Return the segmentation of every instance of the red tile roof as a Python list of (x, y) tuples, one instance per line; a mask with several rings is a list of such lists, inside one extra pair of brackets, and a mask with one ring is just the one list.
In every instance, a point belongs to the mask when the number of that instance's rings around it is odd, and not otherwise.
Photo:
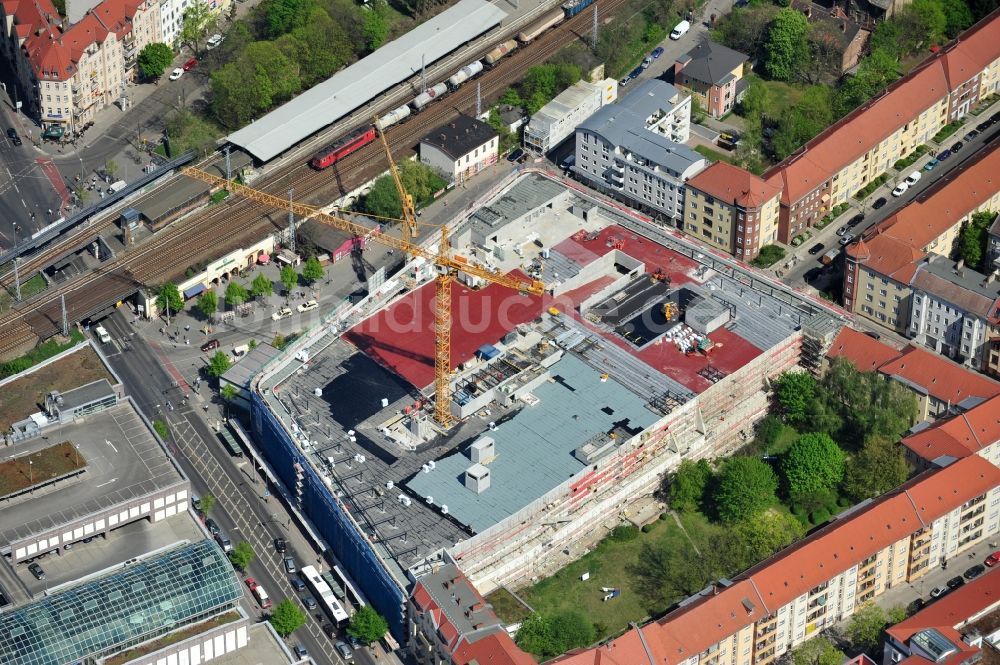
[(899, 357), (881, 366), (878, 370), (883, 374), (900, 377), (926, 390), (929, 395), (940, 401), (952, 404), (956, 404), (969, 397), (989, 398), (1000, 394), (1000, 384), (976, 372), (921, 347), (907, 346)]
[(906, 76), (826, 130), (764, 174), (764, 178), (783, 187), (782, 204), (791, 205), (816, 189), (835, 174), (860, 157), (985, 68), (1000, 56), (1000, 40), (996, 39), (996, 28), (1000, 20), (1000, 11), (994, 11), (954, 41), (930, 56)]
[(758, 207), (780, 194), (780, 188), (745, 170), (724, 162), (716, 162), (687, 181), (687, 185), (725, 202), (748, 208)]
[(963, 586), (931, 604), (905, 620), (888, 628), (886, 632), (895, 639), (904, 644), (914, 635), (926, 629), (937, 629), (954, 642), (957, 646), (961, 646), (961, 638), (956, 629), (986, 611), (1000, 606), (1000, 574), (995, 569), (989, 571), (977, 580)]
[(827, 353), (827, 358), (845, 358), (861, 371), (875, 371), (885, 363), (899, 356), (900, 351), (861, 332), (845, 326), (838, 334)]
[(977, 454), (987, 446), (1000, 440), (1000, 395), (987, 400), (963, 413), (903, 439), (902, 444), (924, 459), (933, 460), (945, 455), (959, 458)]
[(472, 642), (466, 641), (462, 643), (452, 656), (453, 665), (466, 665), (474, 661), (480, 665), (537, 665), (532, 656), (518, 648), (506, 631), (501, 630), (480, 638)]

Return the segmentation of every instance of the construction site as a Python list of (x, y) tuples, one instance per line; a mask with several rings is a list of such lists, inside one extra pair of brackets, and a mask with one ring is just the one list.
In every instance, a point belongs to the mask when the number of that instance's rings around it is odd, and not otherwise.
[[(481, 592), (531, 581), (549, 554), (562, 551), (650, 496), (665, 475), (683, 459), (728, 455), (748, 440), (767, 406), (768, 380), (800, 362), (805, 337), (817, 338), (806, 347), (821, 347), (840, 327), (836, 312), (757, 278), (719, 256), (707, 256), (683, 239), (572, 188), (571, 184), (544, 173), (511, 176), (493, 197), (472, 209), (454, 228), (449, 242), (461, 264), (482, 268), (456, 271), (444, 305), (436, 261), (418, 255), (359, 304), (340, 308), (255, 380), (253, 427), (269, 457), (347, 567), (366, 566), (363, 591), (383, 613), (399, 604), (416, 568), (437, 551), (447, 550)], [(446, 320), (450, 331), (446, 386), (441, 384), (441, 325)], [(511, 290), (510, 283), (544, 284), (544, 290)]]

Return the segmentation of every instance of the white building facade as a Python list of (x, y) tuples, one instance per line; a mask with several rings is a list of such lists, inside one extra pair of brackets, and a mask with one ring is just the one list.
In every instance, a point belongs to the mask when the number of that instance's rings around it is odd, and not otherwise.
[(584, 121), (600, 108), (617, 100), (618, 96), (618, 83), (613, 79), (605, 79), (592, 83), (588, 81), (580, 81), (562, 92), (532, 116), (524, 132), (524, 149), (537, 155), (543, 155), (573, 134), (579, 124)]
[(463, 183), (480, 171), (495, 163), (498, 159), (499, 139), (498, 133), (485, 123), (469, 116), (461, 115), (453, 121), (433, 131), (421, 140), (419, 149), (420, 161), (455, 183)]

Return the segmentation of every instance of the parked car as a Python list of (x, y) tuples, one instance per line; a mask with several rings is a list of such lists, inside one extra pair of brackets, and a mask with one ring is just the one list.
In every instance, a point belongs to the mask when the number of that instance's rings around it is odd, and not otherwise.
[(648, 68), (652, 63), (652, 56), (648, 56), (644, 58), (642, 65), (644, 68)]
[(219, 46), (224, 40), (223, 34), (216, 33), (209, 38), (206, 43), (206, 47), (209, 51)]
[(912, 186), (916, 184), (920, 180), (922, 175), (920, 171), (913, 171), (905, 180), (908, 186)]
[(850, 229), (849, 225), (844, 225), (837, 230), (836, 233), (837, 236), (843, 236), (848, 233)]
[(986, 557), (983, 563), (986, 567), (992, 567), (1000, 563), (1000, 551), (995, 551)]
[(931, 160), (924, 166), (924, 170), (929, 171), (933, 170), (940, 162), (937, 158)]
[(848, 222), (848, 226), (852, 228), (855, 227), (863, 221), (865, 217), (863, 213), (858, 213)]
[(318, 605), (314, 598), (308, 595), (302, 597), (301, 600), (303, 604), (307, 610), (311, 611), (316, 609)]
[(328, 638), (333, 639), (336, 635), (336, 629), (332, 623), (327, 622), (322, 624), (321, 630)]
[(653, 59), (657, 59), (662, 55), (664, 51), (663, 47), (657, 47), (651, 52), (651, 56)]
[(518, 148), (508, 154), (507, 160), (512, 163), (517, 162), (524, 154), (524, 149)]
[(873, 209), (879, 209), (887, 204), (887, 199), (880, 197), (872, 204)]
[(898, 184), (891, 192), (892, 196), (897, 197), (902, 196), (909, 188), (909, 184), (906, 180)]
[(619, 81), (619, 85), (623, 87), (628, 85), (631, 79), (629, 76), (625, 76), (624, 78)]
[(644, 72), (645, 68), (644, 66), (640, 65), (630, 72), (629, 77), (632, 79), (636, 79)]
[(28, 567), (29, 572), (34, 576), (36, 580), (44, 580), (46, 576), (41, 566), (37, 563), (31, 563)]
[(840, 246), (846, 246), (852, 242), (855, 238), (854, 234), (849, 233), (843, 236), (839, 241)]
[(936, 155), (936, 159), (940, 162), (947, 160), (948, 158), (952, 156), (952, 151), (947, 149), (942, 151), (941, 151)]
[(195, 68), (200, 62), (195, 58), (190, 58), (183, 66), (183, 71), (189, 71)]
[(956, 153), (962, 149), (964, 145), (962, 141), (958, 141), (949, 148), (952, 153)]
[(217, 524), (211, 518), (207, 518), (205, 522), (206, 527), (212, 535), (213, 537), (221, 533), (221, 530)]
[(822, 251), (825, 247), (823, 243), (817, 243), (808, 249), (808, 254), (815, 255)]
[(990, 127), (992, 123), (987, 119), (976, 126), (976, 131), (981, 133)]
[(976, 138), (979, 134), (978, 130), (973, 129), (963, 136), (963, 141), (968, 142)]
[(293, 313), (291, 309), (287, 307), (282, 307), (277, 311), (273, 313), (271, 317), (273, 321), (278, 321), (288, 317), (292, 316)]
[(954, 590), (964, 585), (965, 581), (961, 576), (956, 576), (947, 581), (947, 585), (949, 589)]
[(15, 128), (8, 128), (7, 133), (8, 138), (10, 139), (14, 146), (18, 146), (22, 145), (22, 141), (19, 136)]
[(286, 551), (286, 547), (287, 547), (285, 539), (279, 537), (274, 539), (274, 548), (277, 553), (284, 554)]
[(980, 575), (985, 572), (985, 566), (981, 564), (977, 564), (968, 568), (963, 574), (964, 578), (968, 580), (972, 580)]
[(289, 556), (283, 557), (283, 565), (286, 572), (290, 575), (296, 573), (297, 569), (296, 564), (293, 557)]
[(336, 650), (340, 653), (341, 657), (345, 660), (351, 660), (353, 657), (353, 651), (350, 646), (346, 643), (342, 641), (338, 641), (335, 645)]
[(289, 581), (293, 588), (297, 592), (301, 592), (306, 590), (306, 586), (302, 579), (297, 576), (293, 575), (289, 577)]
[(308, 653), (306, 648), (300, 644), (295, 644), (294, 650), (296, 657), (300, 659), (304, 659), (308, 657)]
[(947, 587), (936, 587), (931, 590), (930, 595), (931, 598), (936, 599), (941, 597), (947, 594), (949, 590)]
[(204, 343), (201, 347), (201, 351), (206, 352), (220, 348), (220, 343), (218, 339), (212, 339)]
[(301, 313), (310, 311), (319, 307), (319, 303), (315, 300), (310, 300), (297, 306), (297, 311)]
[(170, 81), (175, 81), (182, 77), (184, 70), (180, 68), (175, 68), (168, 77)]

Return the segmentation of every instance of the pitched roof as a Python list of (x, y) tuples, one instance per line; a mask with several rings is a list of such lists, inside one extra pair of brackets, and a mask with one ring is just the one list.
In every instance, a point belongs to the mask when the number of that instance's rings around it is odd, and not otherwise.
[(731, 75), (732, 70), (748, 60), (748, 56), (725, 46), (713, 42), (705, 38), (696, 47), (677, 60), (682, 63), (684, 76), (712, 85), (722, 85)]
[(827, 353), (827, 357), (831, 359), (841, 357), (851, 362), (859, 371), (874, 371), (889, 361), (896, 358), (900, 355), (900, 351), (857, 330), (844, 326), (837, 335)]
[(926, 391), (929, 395), (942, 402), (956, 404), (969, 397), (990, 398), (1000, 393), (1000, 384), (974, 371), (957, 364), (924, 348), (911, 345), (905, 348), (899, 357), (884, 364), (878, 369), (881, 373), (901, 379)]
[(471, 642), (463, 642), (452, 656), (452, 665), (465, 665), (474, 662), (480, 665), (537, 665), (532, 656), (518, 648), (506, 631), (502, 630), (490, 634)]
[(916, 634), (927, 629), (937, 629), (947, 636), (959, 637), (956, 629), (986, 611), (1000, 606), (1000, 575), (994, 568), (978, 579), (959, 588), (925, 607), (912, 616), (886, 629), (887, 633), (900, 642), (905, 643)]
[(446, 124), (435, 129), (422, 139), (420, 143), (431, 145), (436, 147), (453, 159), (457, 159), (469, 153), (498, 136), (497, 132), (489, 125), (475, 118), (463, 114)]
[(940, 255), (931, 255), (928, 261), (920, 262), (911, 283), (912, 287), (950, 304), (963, 311), (987, 319), (994, 317), (1000, 295), (1000, 282), (990, 280), (982, 274), (968, 268), (962, 269), (955, 263)]
[(1000, 11), (994, 11), (955, 40), (925, 60), (907, 75), (827, 129), (764, 174), (765, 179), (783, 184), (782, 204), (791, 205), (816, 189), (836, 173), (863, 155), (983, 69), (1000, 56), (1000, 41), (995, 39), (995, 25), (1000, 22)]
[(1000, 440), (1000, 396), (996, 396), (982, 402), (965, 412), (929, 427), (903, 439), (902, 444), (922, 458), (928, 460), (933, 460), (945, 456), (960, 458), (977, 454), (987, 446)]
[(725, 162), (716, 162), (688, 180), (687, 185), (727, 203), (747, 208), (755, 208), (780, 194), (780, 189), (749, 172)]

